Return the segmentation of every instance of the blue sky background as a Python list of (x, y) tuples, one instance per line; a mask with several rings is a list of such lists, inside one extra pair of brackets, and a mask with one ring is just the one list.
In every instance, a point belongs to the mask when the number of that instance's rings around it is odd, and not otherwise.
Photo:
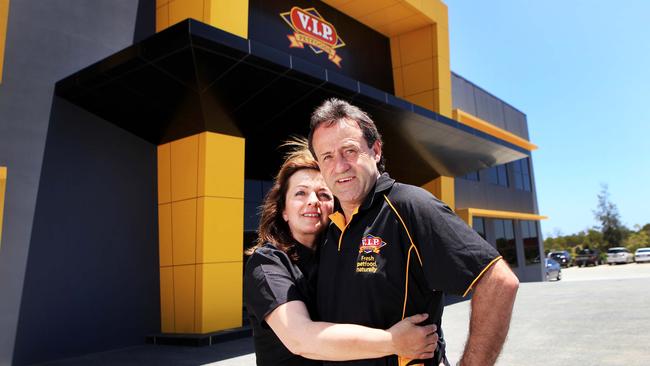
[(592, 212), (596, 206), (601, 183), (608, 184), (612, 202), (617, 205), (623, 222), (629, 227), (650, 222), (650, 0), (626, 0), (618, 2), (598, 0), (553, 0), (549, 1), (501, 0), (482, 1), (460, 0), (443, 0), (449, 7), (451, 69), (527, 114), (531, 142), (540, 147), (532, 153), (540, 212), (550, 218), (542, 222), (542, 232), (546, 238), (549, 234), (570, 234), (597, 225)]

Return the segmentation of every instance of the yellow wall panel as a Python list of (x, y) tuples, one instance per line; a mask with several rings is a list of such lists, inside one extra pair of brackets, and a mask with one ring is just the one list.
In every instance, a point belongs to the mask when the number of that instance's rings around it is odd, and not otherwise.
[(198, 135), (195, 135), (171, 142), (171, 199), (174, 201), (197, 197), (198, 161)]
[(391, 59), (392, 67), (395, 68), (400, 67), (402, 64), (400, 52), (400, 37), (396, 36), (390, 38), (390, 43)]
[(472, 226), (474, 217), (497, 218), (504, 219), (527, 220), (533, 220), (537, 221), (546, 219), (549, 217), (536, 214), (519, 212), (491, 210), (476, 208), (464, 208), (456, 210), (456, 214), (467, 223), (470, 227)]
[(172, 203), (172, 238), (173, 260), (173, 265), (195, 264), (196, 242), (197, 205), (197, 199), (191, 199)]
[(205, 0), (205, 13), (208, 18), (206, 22), (211, 25), (244, 38), (248, 38), (248, 26), (249, 8), (248, 10), (249, 0)]
[(159, 260), (160, 266), (171, 266), (173, 263), (172, 234), (172, 206), (171, 202), (166, 204), (162, 204), (158, 206), (159, 230)]
[(404, 96), (404, 91), (402, 73), (402, 68), (395, 68), (393, 69), (394, 91), (396, 96), (400, 97)]
[(433, 91), (434, 105), (434, 111), (435, 111), (449, 118), (452, 118), (452, 98), (450, 89), (437, 89)]
[(197, 305), (196, 310), (197, 317), (196, 327), (198, 332), (205, 333), (226, 329), (241, 327), (242, 291), (242, 279), (243, 261), (239, 262), (197, 265), (197, 287), (199, 295), (196, 300)]
[(333, 7), (339, 8), (341, 6), (349, 3), (355, 0), (324, 0), (322, 1)]
[(173, 25), (179, 22), (188, 18), (192, 18), (200, 21), (204, 21), (204, 0), (171, 0), (169, 3), (169, 24)]
[(441, 57), (433, 57), (432, 61), (434, 80), (434, 89), (440, 89), (451, 90), (451, 74), (449, 64), (449, 60)]
[(433, 49), (432, 30), (430, 26), (426, 26), (424, 27), (404, 34), (399, 36), (400, 41), (401, 61), (403, 65), (408, 65), (420, 61), (432, 58), (433, 54)]
[(9, 7), (9, 0), (0, 0), (0, 83), (2, 82), (3, 76), (4, 55), (6, 44), (6, 36), (8, 23)]
[(156, 7), (158, 8), (168, 4), (171, 0), (156, 0)]
[[(372, 12), (365, 12), (362, 14), (357, 14), (343, 10), (345, 12), (351, 15), (355, 15), (354, 17), (363, 23), (373, 27), (379, 27), (404, 20), (414, 15), (411, 9), (400, 3), (395, 3), (397, 4)], [(341, 8), (346, 10), (346, 5)]]
[(205, 197), (198, 200), (199, 222), (197, 226), (197, 255), (196, 263), (208, 263), (242, 261), (244, 203), (243, 199)]
[(169, 6), (166, 2), (165, 4), (160, 6), (156, 8), (156, 32), (158, 32), (165, 29), (170, 26), (169, 21)]
[(175, 331), (174, 320), (174, 297), (173, 274), (173, 267), (164, 267), (160, 269), (160, 286), (161, 308), (161, 332), (167, 333), (171, 333)]
[(530, 142), (510, 132), (500, 128), (490, 123), (470, 114), (459, 109), (454, 109), (452, 113), (453, 118), (459, 122), (476, 129), (509, 142), (530, 151), (537, 149), (538, 147)]
[(449, 53), (449, 34), (448, 29), (442, 27), (437, 25), (434, 25), (430, 27), (433, 36), (431, 41), (432, 43), (432, 49), (433, 55), (448, 59), (450, 58)]
[(421, 12), (435, 23), (440, 25), (443, 29), (448, 29), (448, 9), (446, 4), (439, 0), (421, 0), (418, 8)]
[(466, 223), (471, 227), (473, 227), (473, 222), (472, 217), (469, 212), (468, 210), (460, 210), (456, 212), (459, 217)]
[(455, 194), (454, 177), (441, 176), (421, 186), (423, 188), (431, 193), (446, 204), (453, 210), (455, 209)]
[(430, 110), (434, 110), (434, 92), (430, 90), (425, 92), (406, 96), (403, 98), (409, 101), (424, 108), (426, 108)]
[(433, 66), (432, 59), (425, 60), (407, 65), (402, 67), (402, 73), (404, 85), (404, 94), (408, 96), (409, 95), (415, 94), (434, 89), (433, 78)]
[(195, 275), (196, 269), (196, 265), (185, 265), (183, 266), (173, 266), (173, 273), (174, 301), (174, 327), (176, 333), (195, 333), (195, 298), (196, 280)]
[(198, 190), (200, 196), (206, 196), (240, 198), (244, 198), (244, 174), (245, 140), (242, 138), (221, 134), (207, 132), (199, 135), (199, 173)]
[(171, 144), (167, 143), (157, 147), (157, 167), (158, 189), (158, 204), (171, 202)]
[(353, 0), (344, 3), (340, 5), (340, 10), (347, 14), (352, 16), (358, 19), (371, 13), (375, 11), (371, 5), (368, 0)]
[(416, 14), (415, 14), (403, 19), (377, 27), (376, 30), (390, 37), (402, 34), (425, 26), (431, 23), (427, 18), (417, 12)]
[(6, 186), (7, 176), (7, 167), (0, 167), (0, 246), (2, 242), (3, 215), (5, 199)]

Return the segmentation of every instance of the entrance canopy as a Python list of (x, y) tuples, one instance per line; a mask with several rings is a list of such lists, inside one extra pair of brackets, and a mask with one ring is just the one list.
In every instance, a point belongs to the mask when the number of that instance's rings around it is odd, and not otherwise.
[(241, 38), (195, 20), (186, 20), (81, 70), (57, 83), (57, 95), (102, 118), (155, 144), (159, 144), (207, 131), (244, 137), (246, 141), (246, 178), (270, 179), (278, 167), (280, 155), (276, 153), (277, 147), (291, 135), (308, 135), (310, 113), (326, 98), (335, 97), (345, 99), (362, 108), (372, 116), (383, 136), (388, 170), (393, 177), (409, 183), (421, 185), (441, 175), (454, 176), (527, 157), (529, 152), (508, 142), (470, 127), (328, 69), (313, 64), (279, 50), (251, 40)]

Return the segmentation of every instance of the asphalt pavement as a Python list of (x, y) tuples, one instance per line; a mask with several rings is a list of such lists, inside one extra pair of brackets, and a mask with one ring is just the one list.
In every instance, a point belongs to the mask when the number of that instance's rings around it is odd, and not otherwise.
[[(585, 365), (608, 365), (643, 366), (650, 365), (650, 264), (633, 264), (562, 269), (562, 281), (522, 283), (517, 296), (510, 331), (497, 365)], [(48, 363), (52, 366), (101, 365), (212, 365), (237, 366), (255, 364), (252, 340), (247, 338), (202, 348), (146, 345)], [(446, 306), (443, 318), (443, 327), (448, 346), (448, 355), (453, 362), (460, 357), (468, 331), (470, 305), (468, 301)]]

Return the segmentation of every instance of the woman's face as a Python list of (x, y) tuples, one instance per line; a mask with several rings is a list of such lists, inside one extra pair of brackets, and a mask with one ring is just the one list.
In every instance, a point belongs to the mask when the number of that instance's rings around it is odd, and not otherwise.
[(312, 169), (303, 169), (294, 173), (289, 179), (289, 184), (285, 199), (285, 208), (282, 213), (283, 219), (287, 222), (293, 237), (302, 244), (307, 246), (312, 247), (316, 238), (321, 231), (325, 229), (329, 220), (328, 216), (332, 213), (333, 207), (333, 197), (331, 192), (326, 185), (322, 176), (319, 171)]

